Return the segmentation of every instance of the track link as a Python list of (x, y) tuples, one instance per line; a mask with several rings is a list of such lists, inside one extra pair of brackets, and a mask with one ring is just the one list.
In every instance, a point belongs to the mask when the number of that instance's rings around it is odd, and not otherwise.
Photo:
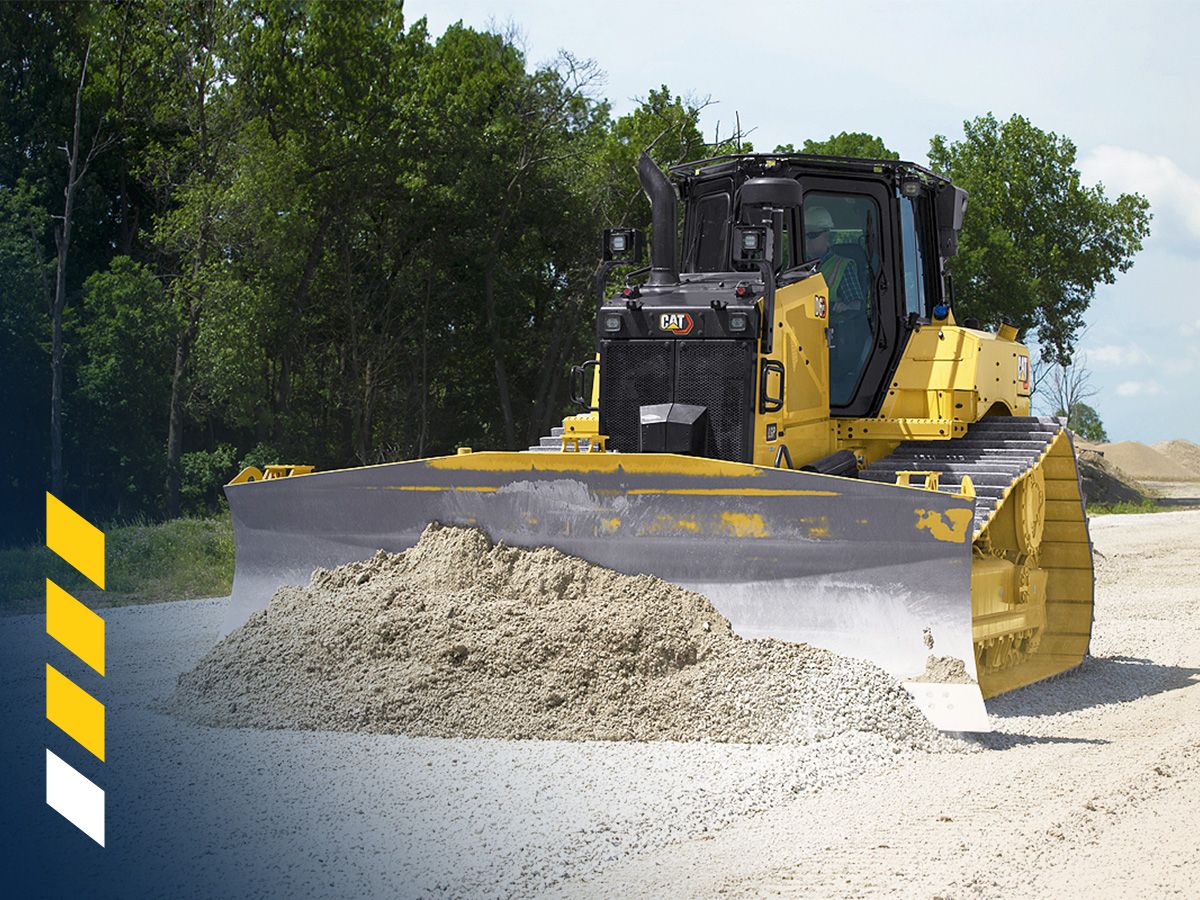
[(969, 476), (975, 488), (977, 499), (974, 529), (976, 536), (982, 532), (1015, 482), (1035, 466), (1064, 426), (1054, 417), (988, 417), (970, 425), (966, 436), (948, 441), (910, 441), (900, 444), (893, 453), (871, 464), (859, 472), (859, 478), (884, 483), (895, 483), (897, 471), (935, 471), (941, 474), (940, 490), (957, 494), (963, 476)]

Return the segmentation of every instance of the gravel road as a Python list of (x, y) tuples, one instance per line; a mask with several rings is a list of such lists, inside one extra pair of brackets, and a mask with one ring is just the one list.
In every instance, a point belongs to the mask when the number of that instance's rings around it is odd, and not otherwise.
[[(977, 896), (1167, 894), (1193, 895), (1200, 872), (1200, 838), (1191, 827), (1200, 812), (1200, 593), (1200, 510), (1093, 520), (1100, 569), (1093, 657), (1081, 670), (995, 701), (990, 707), (997, 733), (956, 753), (901, 752), (876, 736), (854, 734), (803, 747), (660, 743), (576, 743), (419, 738), (385, 735), (208, 728), (184, 724), (163, 711), (177, 680), (216, 642), (225, 601), (210, 600), (108, 610), (110, 681), (119, 695), (111, 705), (108, 771), (136, 767), (138, 790), (109, 777), (114, 823), (110, 854), (126, 853), (161, 896), (276, 896), (611, 894), (653, 896), (790, 893), (830, 896)], [(46, 646), (21, 634), (42, 628), (39, 617), (0, 620), (0, 637), (18, 671), (39, 670)], [(41, 686), (11, 679), (0, 684), (6, 699), (37, 708)]]

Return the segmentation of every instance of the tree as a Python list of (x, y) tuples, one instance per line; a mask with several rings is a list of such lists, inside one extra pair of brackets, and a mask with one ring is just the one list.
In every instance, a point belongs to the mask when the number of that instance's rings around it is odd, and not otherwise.
[(1056, 416), (1068, 418), (1067, 425), (1075, 433), (1086, 440), (1096, 443), (1105, 443), (1109, 440), (1099, 416), (1095, 409), (1083, 402), (1078, 402), (1071, 407), (1069, 414), (1061, 409), (1056, 411)]
[(154, 515), (161, 499), (165, 458), (162, 448), (162, 426), (170, 392), (173, 339), (178, 329), (171, 306), (163, 302), (163, 286), (148, 267), (118, 256), (107, 270), (94, 272), (83, 285), (83, 321), (77, 331), (78, 343), (88, 351), (78, 370), (79, 409), (75, 418), (77, 427), (91, 437), (88, 455), (76, 464), (93, 484), (90, 501), (121, 516)]
[[(882, 138), (861, 132), (842, 132), (822, 141), (807, 139), (801, 148), (799, 153), (871, 159), (899, 159), (899, 154), (887, 148)], [(776, 146), (774, 153), (796, 153), (794, 146), (790, 143)]]
[(1068, 418), (1068, 427), (1086, 439), (1098, 442), (1107, 442), (1107, 437), (1098, 413), (1084, 401), (1096, 395), (1098, 391), (1091, 385), (1091, 371), (1086, 367), (1086, 358), (1079, 358), (1068, 364), (1053, 365), (1048, 376), (1048, 399), (1057, 416)]
[(1069, 363), (1083, 318), (1098, 284), (1112, 284), (1117, 274), (1128, 271), (1149, 232), (1149, 202), (1140, 194), (1123, 194), (1110, 201), (1101, 185), (1085, 186), (1076, 167), (1076, 147), (1069, 139), (1040, 129), (1019, 114), (1002, 123), (990, 114), (964, 122), (964, 139), (955, 142), (938, 135), (931, 140), (929, 163), (971, 194), (957, 255), (949, 263), (961, 315), (994, 322), (1002, 319), (1023, 329), (1036, 329), (1042, 352), (1051, 363)]

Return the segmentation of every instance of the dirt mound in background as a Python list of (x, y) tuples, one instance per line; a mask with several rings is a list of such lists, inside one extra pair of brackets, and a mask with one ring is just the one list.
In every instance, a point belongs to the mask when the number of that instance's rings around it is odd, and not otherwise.
[(1188, 481), (1198, 477), (1175, 460), (1140, 442), (1126, 441), (1101, 445), (1100, 449), (1109, 462), (1140, 481)]
[(181, 676), (172, 706), (179, 715), (205, 725), (399, 733), (428, 736), (571, 740), (654, 740), (803, 743), (853, 731), (877, 732), (898, 746), (927, 747), (939, 738), (903, 689), (878, 667), (801, 644), (741, 639), (705, 597), (653, 577), (622, 575), (550, 549), (521, 549), (493, 544), (481, 531), (433, 525), (405, 554), (378, 553), (369, 560), (315, 573), (308, 587), (280, 589), (268, 606), (217, 645), (192, 672)]
[(1140, 504), (1148, 499), (1147, 489), (1134, 478), (1116, 466), (1100, 451), (1077, 445), (1077, 456), (1084, 494), (1087, 504), (1100, 504), (1109, 505), (1126, 502)]
[(1174, 462), (1183, 469), (1189, 472), (1193, 480), (1200, 480), (1200, 446), (1188, 440), (1178, 439), (1153, 444), (1153, 449)]

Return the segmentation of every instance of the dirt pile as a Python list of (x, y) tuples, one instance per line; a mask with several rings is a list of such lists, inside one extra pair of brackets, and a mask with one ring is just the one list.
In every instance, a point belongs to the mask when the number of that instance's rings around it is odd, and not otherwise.
[(1146, 490), (1137, 480), (1113, 464), (1102, 451), (1085, 447), (1078, 447), (1078, 464), (1083, 486), (1084, 495), (1088, 504), (1143, 503), (1148, 497)]
[(1098, 448), (1108, 461), (1134, 478), (1143, 481), (1188, 481), (1199, 477), (1174, 459), (1142, 443), (1133, 441), (1127, 441), (1102, 445)]
[(308, 587), (280, 589), (269, 605), (214, 648), (192, 672), (182, 675), (172, 704), (177, 714), (198, 723), (222, 726), (380, 732), (430, 736), (565, 740), (653, 740), (805, 743), (855, 731), (876, 732), (897, 746), (925, 748), (940, 740), (903, 689), (878, 667), (804, 645), (739, 638), (706, 598), (654, 577), (622, 575), (547, 548), (530, 550), (492, 544), (481, 531), (434, 525), (404, 554), (379, 553), (367, 561), (315, 572)]
[(1177, 439), (1161, 442), (1153, 445), (1154, 450), (1166, 457), (1191, 474), (1191, 479), (1200, 481), (1200, 446), (1188, 440)]

